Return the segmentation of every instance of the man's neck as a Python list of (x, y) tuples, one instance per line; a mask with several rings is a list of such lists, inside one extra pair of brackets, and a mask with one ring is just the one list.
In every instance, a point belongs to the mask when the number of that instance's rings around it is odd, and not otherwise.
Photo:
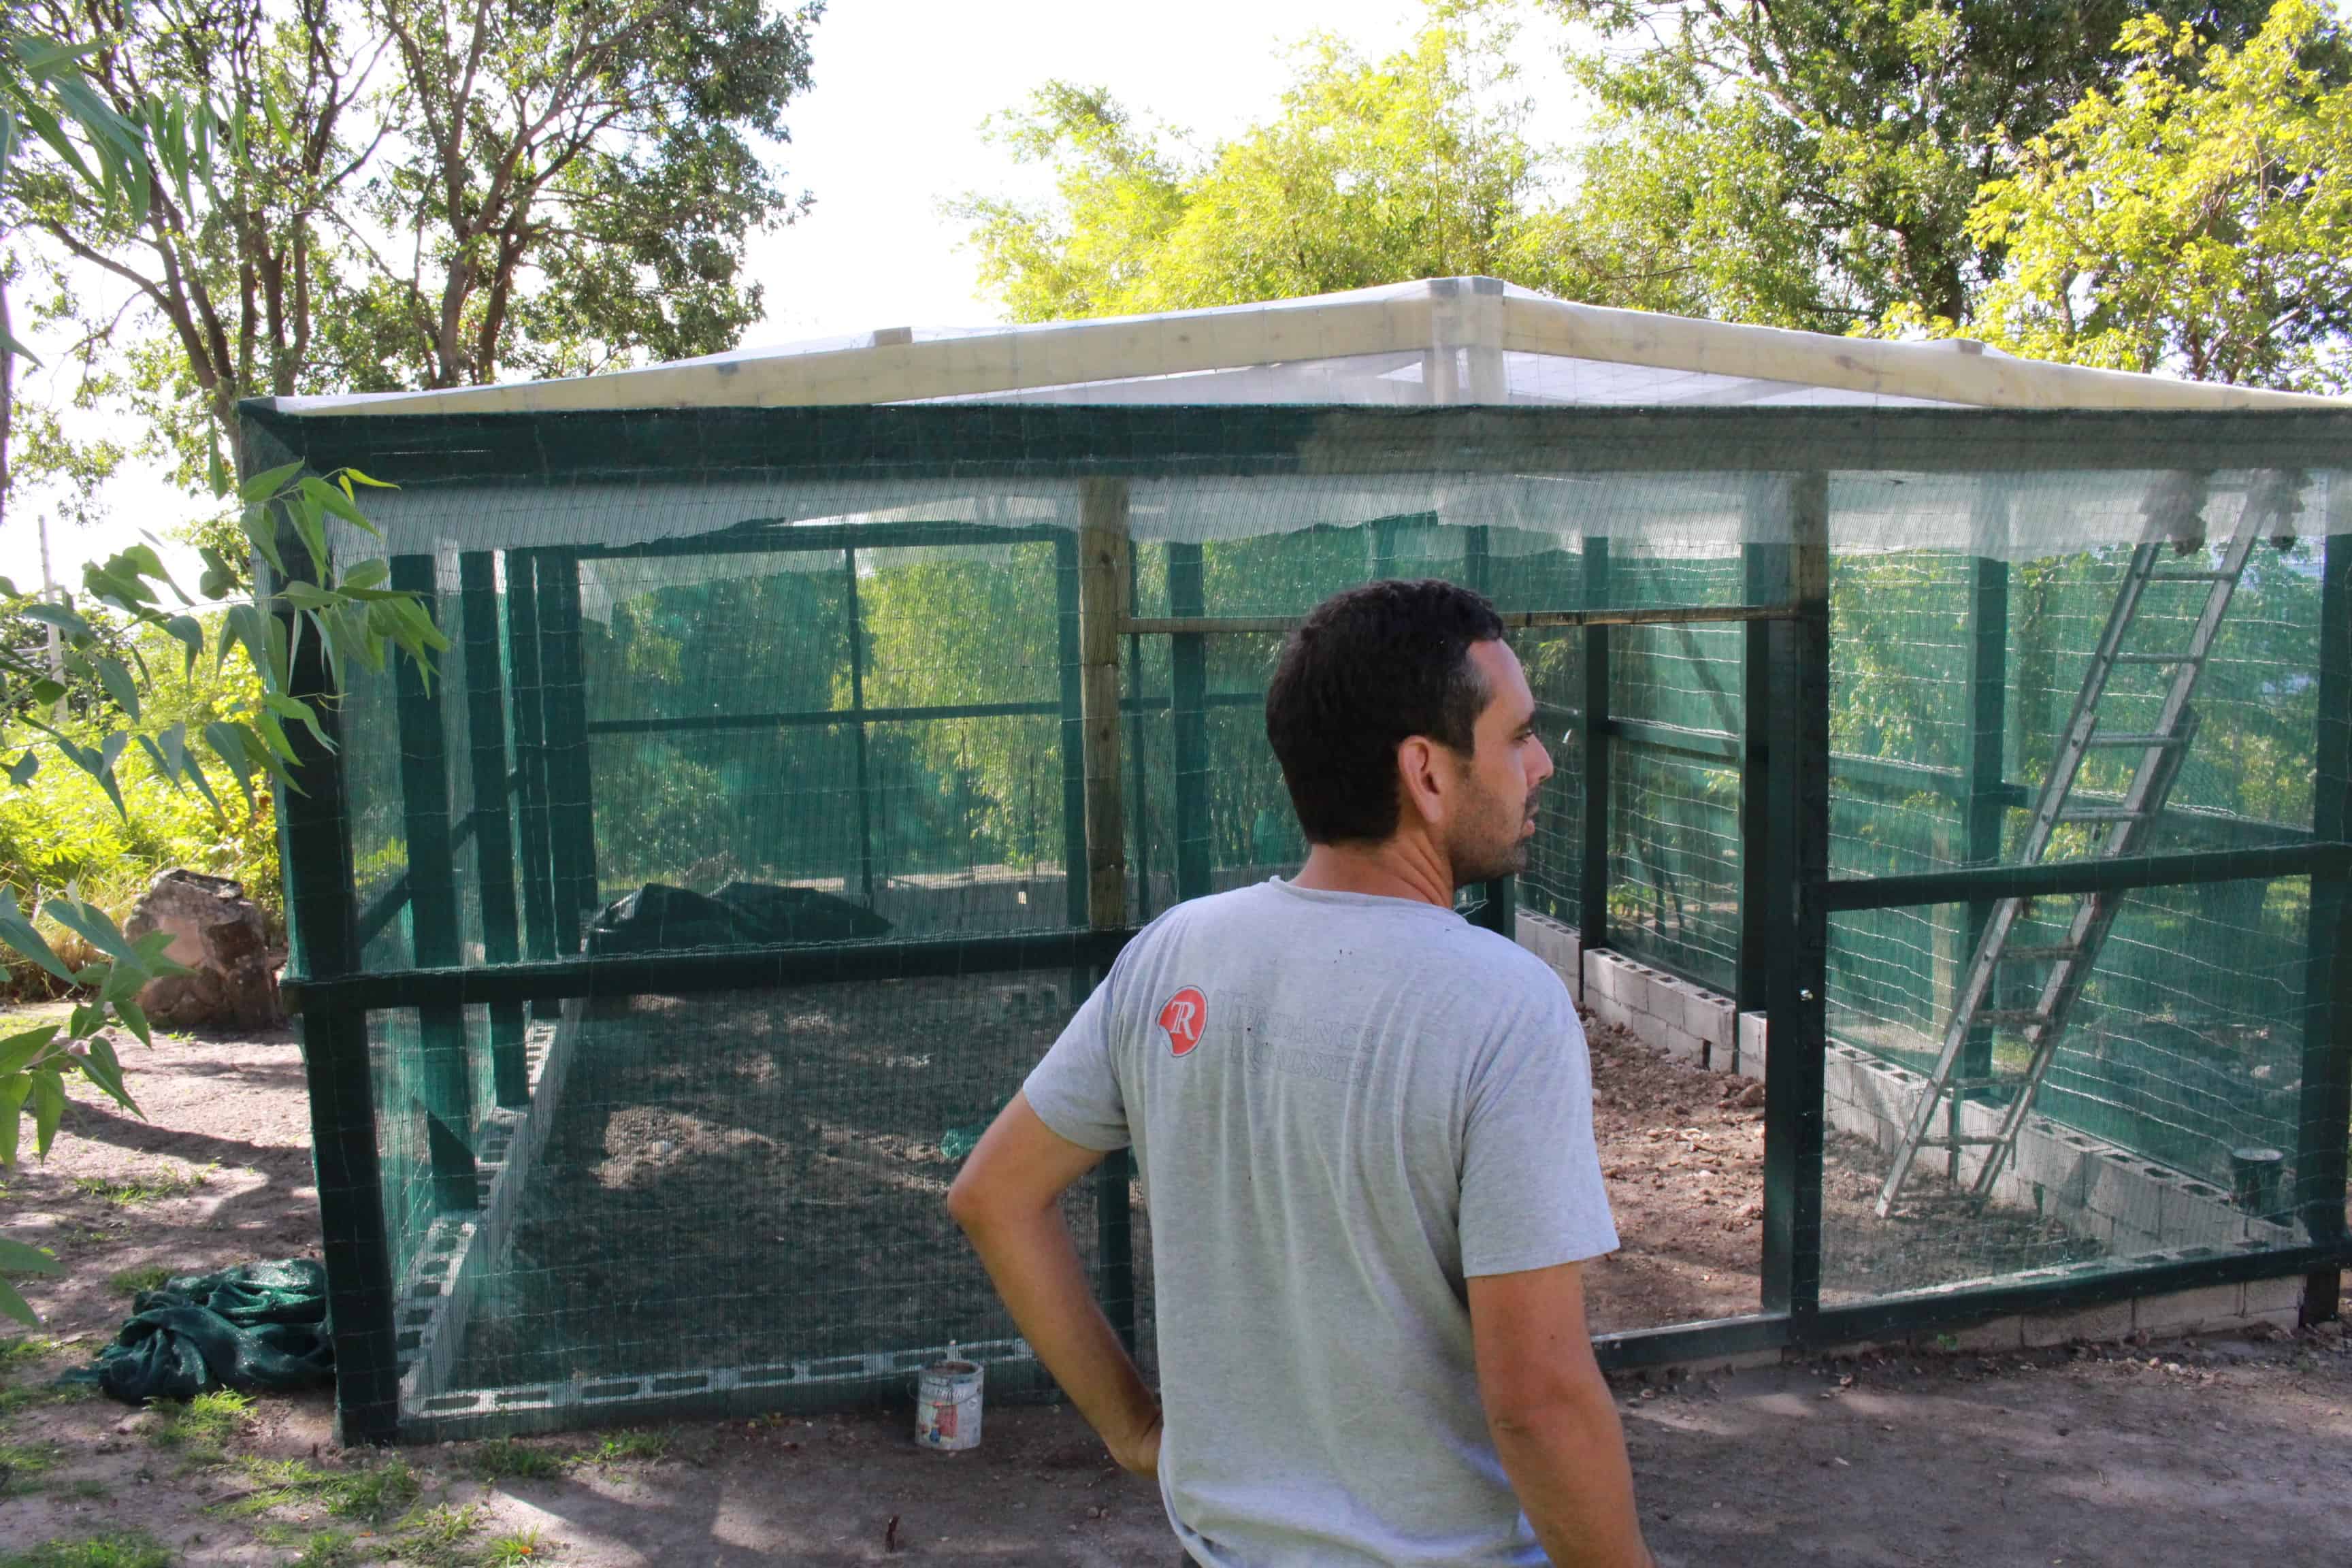
[(1291, 885), (1303, 889), (1412, 900), (1452, 909), (1454, 891), (1450, 865), (1443, 852), (1423, 837), (1402, 833), (1380, 844), (1316, 844)]

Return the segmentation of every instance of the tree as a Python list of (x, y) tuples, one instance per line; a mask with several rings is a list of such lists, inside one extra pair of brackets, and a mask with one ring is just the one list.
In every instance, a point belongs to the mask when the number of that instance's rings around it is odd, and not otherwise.
[(1586, 158), (1579, 207), (1587, 231), (1611, 253), (1643, 261), (1664, 300), (1684, 312), (1836, 332), (1873, 327), (1896, 309), (1961, 321), (2001, 265), (2001, 242), (1968, 224), (1979, 185), (1999, 173), (1995, 132), (2029, 139), (2051, 128), (2087, 90), (2116, 79), (2120, 66), (2110, 47), (2126, 20), (2144, 9), (2226, 43), (2258, 29), (2267, 0), (1543, 0), (1563, 20), (1592, 26), (1613, 50), (1570, 58), (1571, 75), (1598, 98), (1601, 133)]
[(27, 18), (79, 47), (91, 87), (108, 110), (144, 132), (136, 161), (155, 199), (132, 214), (54, 161), (17, 183), (27, 218), (64, 254), (121, 280), (156, 331), (130, 344), (136, 406), (194, 487), (234, 436), (234, 406), (242, 396), (484, 384), (514, 368), (538, 374), (584, 374), (643, 353), (670, 358), (728, 348), (760, 309), (759, 290), (740, 277), (748, 236), (794, 213), (754, 142), (782, 135), (782, 109), (808, 82), (808, 34), (818, 7), (772, 15), (761, 0), (561, 0), (535, 6), (383, 0), (26, 0)]
[(2260, 34), (2241, 50), (2202, 41), (2194, 29), (2151, 15), (2128, 26), (2119, 46), (2127, 64), (2112, 91), (2093, 91), (2046, 133), (2002, 148), (2009, 175), (1986, 184), (1969, 221), (1973, 237), (2007, 253), (2007, 272), (1990, 288), (1969, 332), (2029, 356), (2237, 384), (2341, 393), (2352, 378), (2352, 87), (2331, 82), (2310, 62), (2333, 37), (2332, 26), (2312, 0), (2280, 0)]
[(1442, 26), (1424, 30), (1409, 48), (1372, 63), (1328, 37), (1311, 42), (1276, 116), (1197, 155), (1170, 132), (1145, 128), (1105, 89), (1052, 82), (995, 130), (1019, 158), (1054, 169), (1057, 200), (1041, 207), (971, 196), (956, 210), (971, 220), (982, 280), (1001, 294), (1014, 320), (1035, 321), (1208, 306), (1349, 289), (1429, 276), (1491, 273), (1538, 288), (1580, 292), (1582, 281), (1563, 219), (1547, 196), (1553, 163), (1524, 139), (1525, 101), (1486, 107), (1481, 99), (1507, 80), (1496, 45)]

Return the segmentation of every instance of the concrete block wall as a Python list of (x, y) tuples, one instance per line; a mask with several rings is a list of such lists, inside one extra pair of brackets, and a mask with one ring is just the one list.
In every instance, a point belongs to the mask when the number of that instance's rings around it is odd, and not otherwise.
[[(2290, 1227), (2251, 1217), (2234, 1205), (2228, 1191), (2034, 1113), (2029, 1114), (1994, 1189), (1995, 1201), (2037, 1211), (2078, 1234), (2099, 1240), (2114, 1258), (2166, 1259), (2290, 1247), (2296, 1238)], [(1574, 929), (1522, 910), (1517, 938), (1558, 971), (1593, 1018), (1623, 1027), (1658, 1050), (1697, 1065), (1762, 1079), (1769, 1061), (1769, 1027), (1762, 1012), (1737, 1013), (1730, 1000), (1608, 949), (1585, 952)], [(1830, 1126), (1892, 1152), (1928, 1082), (1925, 1075), (1832, 1039), (1824, 1064), (1824, 1112)], [(2292, 1319), (2300, 1299), (2299, 1279), (2215, 1289), (2238, 1292), (2225, 1313), (2220, 1297), (2193, 1291), (2064, 1315), (2067, 1337), (2093, 1337), (2133, 1313), (2129, 1328), (2177, 1333), (2221, 1321)], [(1973, 1102), (1963, 1109), (1963, 1132), (1977, 1137), (1997, 1131), (2000, 1111)], [(1972, 1182), (1985, 1152), (1964, 1149), (1959, 1178)], [(2049, 1323), (2029, 1330), (2026, 1320), (2011, 1320), (2020, 1344), (2028, 1333), (2057, 1333)]]
[(1730, 1000), (1614, 951), (1584, 952), (1575, 931), (1546, 918), (1521, 910), (1517, 928), (1517, 940), (1558, 971), (1585, 1010), (1599, 1021), (1621, 1026), (1680, 1059), (1725, 1072), (1734, 1069), (1738, 1053), (1738, 1020)]

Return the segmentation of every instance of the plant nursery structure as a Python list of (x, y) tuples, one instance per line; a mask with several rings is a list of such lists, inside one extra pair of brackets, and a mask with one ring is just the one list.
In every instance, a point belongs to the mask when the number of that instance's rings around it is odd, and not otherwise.
[[(1964, 343), (1868, 342), (1587, 308), (1467, 278), (1245, 308), (969, 332), (903, 331), (552, 383), (245, 405), (247, 468), (357, 468), (398, 488), (362, 492), (381, 540), (350, 531), (297, 575), (383, 553), (451, 638), (436, 669), (332, 668), (307, 637), (296, 673), (331, 716), (280, 805), (346, 1436), (412, 1438), (848, 1401), (891, 1390), (950, 1345), (1012, 1387), (1038, 1374), (940, 1205), (958, 1162), (1129, 936), (1171, 904), (1293, 867), (1303, 850), (1262, 731), (1263, 686), (1283, 631), (1330, 591), (1381, 576), (1447, 576), (1491, 595), (1531, 673), (1559, 765), (1524, 876), (1467, 892), (1465, 911), (1591, 983), (1603, 961), (1670, 1045), (1766, 1077), (1759, 1311), (1607, 1335), (1615, 1364), (1819, 1344), (2212, 1283), (2309, 1277), (2308, 1310), (2327, 1311), (2343, 1261), (2352, 972), (2352, 410), (2326, 401), (2018, 361)], [(1149, 1199), (1118, 1155), (1068, 1207), (1112, 1321), (1150, 1352)], [(1823, 1201), (1841, 1167), (1872, 1201)]]

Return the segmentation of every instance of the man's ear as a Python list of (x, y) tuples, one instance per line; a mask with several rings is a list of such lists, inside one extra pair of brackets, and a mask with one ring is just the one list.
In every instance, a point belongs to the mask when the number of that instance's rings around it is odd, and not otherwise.
[(1445, 772), (1448, 757), (1444, 748), (1423, 736), (1410, 736), (1399, 744), (1397, 758), (1400, 780), (1400, 807), (1412, 810), (1426, 822), (1443, 822), (1451, 798), (1451, 775)]

